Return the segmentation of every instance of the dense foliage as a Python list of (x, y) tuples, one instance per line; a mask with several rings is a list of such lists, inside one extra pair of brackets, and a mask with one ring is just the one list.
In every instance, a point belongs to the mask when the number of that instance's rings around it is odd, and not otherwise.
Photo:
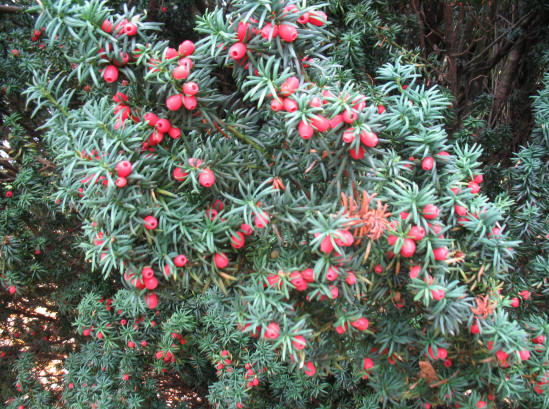
[[(1, 69), (15, 74), (3, 80), (2, 211), (0, 261), (3, 296), (2, 363), (13, 362), (13, 385), (1, 391), (9, 407), (134, 408), (188, 407), (184, 396), (191, 389), (218, 408), (318, 408), (541, 407), (549, 406), (548, 376), (549, 232), (548, 225), (549, 73), (531, 103), (535, 125), (525, 144), (494, 167), (471, 129), (482, 129), (488, 149), (496, 131), (482, 110), (456, 110), (455, 91), (447, 76), (436, 86), (436, 62), (421, 59), (428, 44), (413, 50), (413, 32), (422, 22), (417, 1), (411, 2), (417, 12), (402, 18), (384, 2), (333, 2), (329, 4), (239, 0), (217, 5), (200, 2), (159, 7), (168, 29), (176, 16), (195, 16), (194, 34), (184, 24), (167, 32), (138, 7), (103, 1), (44, 0), (2, 22), (18, 22), (1, 40), (9, 45)], [(38, 369), (48, 359), (62, 360), (62, 378), (41, 384)], [(466, 3), (467, 14), (482, 16), (483, 6)], [(39, 319), (51, 321), (35, 340)], [(451, 3), (456, 16), (463, 15), (463, 5)], [(546, 69), (539, 58), (538, 72)]]

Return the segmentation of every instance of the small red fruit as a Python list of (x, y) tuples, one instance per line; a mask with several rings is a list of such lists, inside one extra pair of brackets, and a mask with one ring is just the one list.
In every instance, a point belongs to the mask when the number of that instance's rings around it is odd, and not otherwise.
[(199, 177), (199, 182), (202, 186), (207, 187), (211, 187), (215, 182), (215, 176), (212, 170), (208, 169), (205, 169), (200, 172)]
[(145, 228), (150, 230), (154, 230), (158, 226), (158, 222), (156, 218), (154, 216), (150, 215), (144, 218)]
[(520, 304), (520, 300), (516, 297), (513, 297), (511, 300), (511, 301), (510, 305), (515, 308), (518, 308)]
[(125, 160), (118, 163), (115, 168), (118, 173), (118, 176), (122, 177), (126, 177), (130, 174), (132, 170), (132, 166), (131, 162)]
[(174, 258), (174, 264), (178, 267), (182, 267), (186, 265), (188, 261), (187, 257), (184, 255), (179, 255)]
[(434, 159), (431, 157), (425, 157), (422, 162), (422, 166), (423, 170), (428, 171), (432, 170), (434, 165)]
[(309, 361), (304, 364), (304, 370), (305, 374), (311, 377), (315, 375), (316, 371), (316, 367), (315, 366), (312, 362)]
[(214, 257), (214, 260), (216, 267), (222, 269), (228, 266), (229, 262), (227, 255), (225, 253), (221, 252), (222, 253), (216, 253)]
[(358, 160), (362, 159), (364, 157), (365, 153), (365, 151), (363, 147), (359, 145), (358, 150), (358, 152), (355, 148), (351, 148), (349, 151), (349, 154), (353, 159)]
[(472, 324), (470, 330), (471, 334), (479, 334), (480, 332), (480, 328), (478, 324), (477, 323), (473, 323), (475, 324)]
[(437, 218), (439, 214), (439, 208), (436, 206), (432, 204), (427, 204), (423, 209), (423, 215), (425, 219), (431, 220)]
[(369, 131), (362, 131), (360, 135), (361, 142), (366, 146), (369, 147), (375, 147), (378, 143), (378, 139), (377, 135), (373, 132)]
[(194, 110), (195, 109), (197, 105), (197, 101), (195, 97), (193, 96), (184, 96), (183, 100), (185, 108), (190, 111)]
[(124, 33), (129, 36), (133, 36), (136, 35), (138, 30), (136, 25), (135, 24), (130, 22), (130, 23), (125, 24), (124, 29)]
[(13, 197), (13, 192), (11, 191), (7, 191), (5, 194), (6, 197), (9, 198)]
[(240, 230), (246, 236), (248, 236), (252, 234), (253, 232), (253, 230), (251, 226), (245, 223), (243, 223), (242, 225), (241, 223)]
[(292, 343), (295, 349), (299, 350), (303, 350), (304, 349), (306, 345), (306, 341), (304, 337), (300, 335), (296, 335), (292, 341)]
[(158, 299), (156, 294), (155, 293), (145, 294), (145, 301), (149, 309), (154, 309), (157, 307), (158, 303)]
[(374, 367), (374, 363), (372, 359), (370, 358), (364, 358), (363, 364), (363, 368), (367, 371), (368, 371)]
[(192, 54), (195, 50), (195, 46), (193, 42), (189, 40), (185, 40), (179, 45), (178, 49), (179, 53), (183, 56), (187, 56)]
[(193, 96), (197, 94), (199, 90), (199, 87), (197, 83), (192, 81), (190, 82), (188, 82), (183, 85), (183, 91), (186, 96)]
[(118, 177), (115, 182), (115, 184), (118, 188), (122, 188), (126, 186), (127, 184), (127, 179), (124, 177)]
[(431, 294), (432, 296), (435, 300), (439, 301), (445, 298), (445, 291), (441, 289), (437, 289), (439, 290), (431, 290)]
[(412, 226), (409, 232), (408, 236), (412, 239), (416, 241), (422, 240), (425, 236), (426, 233), (424, 228), (416, 225), (417, 226)]
[(229, 50), (229, 54), (233, 59), (237, 60), (241, 59), (245, 55), (247, 51), (247, 45), (241, 42), (236, 42)]
[(313, 136), (314, 132), (314, 128), (310, 125), (303, 121), (301, 121), (298, 126), (298, 130), (299, 134), (302, 138), (306, 140), (311, 138)]
[(352, 323), (350, 324), (355, 328), (361, 331), (363, 331), (367, 329), (369, 325), (369, 320), (363, 317), (362, 317), (355, 321), (350, 322)]
[(238, 249), (242, 248), (245, 244), (245, 239), (243, 233), (239, 232), (236, 232), (231, 238), (231, 246), (236, 249)]
[(293, 26), (288, 25), (284, 24), (280, 24), (279, 27), (278, 33), (281, 39), (287, 42), (292, 42), (296, 40), (298, 33), (297, 34), (297, 29)]
[(12, 285), (12, 286), (9, 287), (8, 290), (11, 295), (15, 294), (16, 292), (16, 287)]
[(103, 77), (107, 83), (111, 83), (115, 82), (118, 78), (119, 74), (119, 72), (117, 67), (113, 65), (108, 65), (103, 72)]
[(407, 238), (405, 238), (400, 253), (402, 256), (407, 258), (412, 257), (416, 250), (416, 246), (415, 242), (411, 239)]
[(157, 121), (156, 126), (158, 132), (165, 133), (169, 131), (171, 127), (171, 123), (167, 119), (163, 118)]
[(254, 221), (256, 227), (260, 229), (264, 228), (269, 223), (270, 219), (269, 215), (267, 213), (263, 212), (262, 213), (255, 216)]
[(183, 98), (182, 94), (177, 94), (171, 96), (167, 98), (166, 103), (166, 105), (169, 110), (176, 111), (180, 109), (183, 105)]
[(269, 339), (274, 339), (278, 338), (280, 330), (280, 328), (278, 324), (274, 322), (271, 322), (267, 327), (267, 328), (264, 333), (264, 338)]
[(173, 172), (173, 178), (177, 181), (184, 181), (188, 175), (188, 172), (184, 172), (182, 168), (178, 167), (176, 167)]
[(102, 30), (107, 33), (111, 33), (113, 28), (113, 24), (112, 22), (108, 20), (104, 20), (101, 27)]
[(311, 11), (309, 14), (309, 20), (308, 22), (316, 26), (323, 26), (327, 21), (327, 15), (323, 12), (319, 10), (314, 10), (316, 11)]
[(186, 65), (178, 65), (172, 72), (172, 76), (177, 80), (186, 79), (188, 76), (190, 72), (189, 67)]
[(144, 121), (148, 123), (148, 125), (153, 126), (155, 126), (159, 119), (157, 115), (153, 113), (149, 112), (144, 115)]

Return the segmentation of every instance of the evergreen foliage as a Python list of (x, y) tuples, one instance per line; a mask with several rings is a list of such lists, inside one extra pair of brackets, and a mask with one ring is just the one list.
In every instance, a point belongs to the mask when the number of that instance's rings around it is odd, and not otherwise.
[[(200, 393), (216, 408), (314, 408), (549, 407), (548, 372), (549, 237), (548, 226), (549, 73), (532, 104), (536, 125), (528, 142), (514, 155), (511, 166), (490, 180), (483, 174), (483, 146), (469, 140), (465, 130), (448, 135), (452, 100), (447, 91), (426, 81), (427, 66), (417, 64), (418, 52), (400, 45), (416, 23), (390, 16), (390, 7), (377, 1), (316, 3), (237, 0), (206, 9), (202, 3), (189, 6), (188, 15), (196, 15), (194, 43), (148, 18), (142, 7), (103, 1), (42, 0), (28, 10), (34, 16), (33, 41), (13, 30), (17, 52), (6, 56), (2, 67), (20, 76), (2, 80), (6, 98), (25, 98), (29, 109), (22, 118), (6, 107), (2, 126), (9, 131), (7, 150), (17, 171), (2, 183), (0, 238), (2, 286), (16, 291), (1, 303), (8, 318), (10, 306), (26, 299), (50, 298), (61, 324), (54, 335), (62, 341), (57, 352), (65, 355), (62, 381), (44, 387), (33, 374), (37, 357), (26, 351), (13, 363), (15, 388), (7, 408), (143, 408), (188, 407), (181, 394), (189, 388)], [(41, 125), (39, 135), (31, 135), (19, 123), (28, 121)], [(16, 353), (14, 329), (6, 327), (11, 332), (10, 356)]]

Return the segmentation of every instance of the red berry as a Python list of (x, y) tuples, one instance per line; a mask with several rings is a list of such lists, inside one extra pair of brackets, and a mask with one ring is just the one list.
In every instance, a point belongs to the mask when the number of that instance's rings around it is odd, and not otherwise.
[(195, 109), (197, 105), (197, 101), (195, 97), (193, 96), (184, 96), (183, 100), (185, 108), (190, 111), (194, 110)]
[(417, 226), (412, 226), (409, 232), (408, 236), (412, 239), (416, 241), (422, 240), (425, 236), (426, 233), (424, 228), (416, 225)]
[(316, 26), (323, 26), (327, 21), (327, 15), (323, 12), (319, 10), (314, 10), (316, 11), (311, 11), (309, 14), (309, 23), (310, 23)]
[(189, 67), (186, 65), (178, 65), (172, 72), (172, 74), (173, 78), (177, 80), (186, 79), (188, 76), (190, 72)]
[(339, 124), (343, 122), (343, 118), (341, 114), (337, 114), (331, 119), (329, 121), (330, 126), (332, 129), (337, 127)]
[(321, 242), (320, 247), (319, 247), (322, 252), (326, 254), (328, 254), (332, 252), (333, 251), (333, 247), (332, 242), (330, 236), (326, 236)]
[(196, 82), (190, 81), (192, 82), (188, 82), (183, 85), (183, 91), (186, 96), (193, 96), (197, 94), (199, 90), (198, 84)]
[(127, 184), (127, 179), (124, 177), (118, 177), (115, 182), (115, 184), (118, 188), (122, 188), (126, 186)]
[(173, 172), (173, 178), (177, 181), (184, 181), (188, 175), (188, 172), (184, 172), (182, 168), (178, 167), (176, 167)]
[(271, 23), (267, 23), (261, 30), (261, 35), (264, 39), (269, 40), (269, 37), (273, 39), (278, 36), (278, 28), (275, 24), (274, 27)]
[(311, 377), (314, 376), (316, 372), (316, 368), (314, 364), (313, 363), (309, 361), (304, 364), (304, 370), (305, 374)]
[(195, 50), (195, 46), (193, 42), (189, 40), (185, 40), (179, 45), (178, 49), (179, 53), (183, 56), (187, 56), (192, 54)]
[(348, 272), (346, 277), (345, 280), (348, 285), (353, 285), (356, 283), (357, 279), (354, 273), (352, 272)]
[(149, 112), (144, 115), (144, 121), (148, 123), (148, 125), (153, 126), (155, 126), (159, 119), (158, 116), (153, 113)]
[(263, 212), (262, 213), (255, 216), (254, 221), (256, 227), (260, 229), (264, 228), (269, 223), (270, 219), (269, 215), (267, 213)]
[(434, 165), (434, 159), (431, 157), (425, 157), (422, 162), (422, 166), (423, 170), (428, 171), (432, 170)]
[(102, 30), (107, 33), (111, 33), (113, 28), (113, 23), (108, 20), (104, 20), (101, 27)]
[(149, 309), (154, 309), (157, 307), (158, 303), (158, 299), (156, 294), (155, 293), (145, 294), (145, 301)]
[(280, 330), (280, 328), (278, 324), (274, 322), (271, 322), (267, 327), (267, 328), (264, 333), (264, 338), (269, 339), (274, 339), (278, 338)]
[(150, 230), (154, 230), (158, 226), (158, 222), (156, 218), (154, 216), (150, 215), (144, 218), (145, 228)]
[(13, 192), (11, 191), (7, 191), (5, 194), (6, 197), (9, 198), (13, 197)]
[(480, 185), (479, 185), (473, 181), (471, 181), (468, 185), (469, 188), (472, 194), (476, 194), (480, 192)]
[(236, 232), (231, 238), (231, 246), (236, 249), (238, 249), (242, 248), (245, 244), (245, 239), (243, 233), (239, 232)]
[(378, 112), (379, 114), (383, 114), (386, 110), (385, 106), (381, 105), (379, 105), (378, 108)]
[(329, 281), (335, 281), (338, 277), (339, 276), (337, 268), (330, 266), (327, 271), (326, 275), (326, 279)]
[(169, 136), (173, 139), (177, 139), (181, 136), (181, 132), (179, 128), (175, 127), (171, 127), (168, 132)]
[(298, 88), (299, 88), (300, 83), (298, 78), (294, 76), (293, 76), (291, 77), (290, 77), (281, 85), (280, 90), (280, 94), (285, 97), (289, 96), (290, 95)]
[(511, 301), (510, 305), (515, 308), (518, 308), (520, 304), (520, 300), (516, 297), (513, 297), (511, 300)]
[(362, 131), (360, 135), (361, 142), (366, 146), (369, 147), (375, 147), (378, 143), (378, 139), (377, 135), (373, 132), (369, 131)]
[(367, 371), (368, 371), (374, 367), (374, 364), (372, 359), (370, 358), (364, 358), (363, 365), (364, 369)]
[(445, 295), (445, 291), (441, 289), (437, 289), (439, 290), (431, 290), (431, 294), (434, 299), (438, 301), (444, 299)]
[(407, 238), (405, 238), (400, 253), (402, 256), (407, 258), (412, 257), (416, 250), (416, 246), (415, 242), (411, 239)]
[(310, 125), (303, 121), (301, 121), (298, 126), (298, 132), (301, 137), (302, 138), (306, 140), (311, 138), (313, 136), (314, 132), (314, 128)]
[(481, 175), (475, 175), (473, 179), (473, 182), (477, 184), (481, 184), (483, 181), (483, 175), (479, 174)]
[(158, 281), (154, 276), (149, 279), (145, 279), (143, 280), (146, 288), (149, 290), (154, 290), (158, 285)]
[(187, 257), (184, 255), (179, 255), (174, 258), (174, 264), (178, 267), (182, 267), (186, 265), (188, 261)]
[(467, 213), (467, 209), (464, 207), (459, 205), (455, 205), (454, 208), (455, 211), (458, 216), (465, 216)]
[(12, 286), (9, 287), (8, 290), (11, 295), (15, 294), (16, 292), (16, 287), (12, 285)]
[(320, 115), (313, 115), (311, 119), (311, 125), (319, 132), (323, 132), (327, 131), (330, 127), (329, 125), (329, 121), (324, 116)]
[(350, 322), (352, 323), (350, 324), (355, 328), (361, 331), (363, 331), (367, 329), (369, 325), (369, 320), (363, 317), (362, 317), (355, 321)]
[(530, 291), (526, 290), (524, 290), (519, 292), (520, 297), (524, 300), (528, 300), (529, 299), (531, 294)]
[(343, 141), (346, 143), (350, 143), (354, 141), (355, 137), (354, 128), (349, 128), (345, 130), (342, 136)]
[(472, 324), (470, 330), (471, 334), (479, 334), (480, 332), (480, 328), (478, 324), (477, 323), (473, 323), (475, 324)]
[(125, 24), (124, 29), (124, 33), (129, 36), (133, 36), (136, 35), (138, 30), (136, 25), (135, 24), (130, 22), (130, 23)]
[(276, 112), (281, 111), (283, 108), (284, 110), (284, 100), (277, 99), (273, 99), (270, 105), (272, 110)]
[(131, 162), (125, 160), (118, 163), (115, 168), (118, 173), (118, 176), (122, 177), (126, 177), (130, 174), (132, 170), (132, 166)]
[(287, 42), (292, 42), (296, 40), (298, 33), (297, 34), (297, 29), (293, 26), (288, 25), (284, 24), (280, 24), (279, 27), (278, 33), (281, 39)]
[(350, 124), (354, 122), (358, 118), (358, 114), (353, 110), (348, 109), (342, 114), (342, 118), (344, 122)]
[(251, 226), (247, 224), (243, 223), (242, 225), (241, 223), (240, 230), (246, 236), (251, 235), (253, 232), (253, 230)]
[(292, 343), (295, 349), (299, 350), (303, 350), (304, 349), (306, 345), (306, 341), (304, 337), (300, 335), (298, 335), (293, 338)]
[(298, 108), (298, 106), (297, 102), (291, 99), (287, 98), (283, 100), (283, 106), (284, 110), (291, 113), (291, 112), (295, 112)]
[(301, 274), (304, 280), (310, 283), (315, 281), (314, 276), (314, 270), (310, 268), (309, 268), (302, 271)]
[(215, 176), (212, 170), (208, 169), (205, 169), (200, 172), (199, 177), (199, 182), (202, 186), (207, 187), (211, 187), (215, 182)]
[(387, 240), (389, 245), (394, 246), (398, 239), (396, 236), (392, 235), (388, 236)]
[(247, 51), (247, 45), (241, 42), (236, 42), (229, 50), (229, 54), (233, 59), (237, 60), (241, 59), (245, 55)]
[(118, 78), (119, 74), (118, 68), (117, 67), (113, 65), (109, 65), (104, 69), (103, 73), (103, 77), (107, 83), (111, 83), (115, 82)]
[(237, 37), (240, 42), (244, 42), (248, 41), (251, 37), (251, 29), (249, 23), (239, 22), (237, 30)]
[(182, 107), (183, 103), (183, 98), (182, 94), (177, 94), (171, 96), (167, 98), (166, 103), (166, 105), (169, 110), (176, 111), (180, 109)]
[(431, 220), (437, 218), (439, 214), (439, 208), (436, 206), (432, 204), (427, 204), (423, 209), (423, 215), (425, 219)]
[(164, 51), (164, 58), (168, 60), (174, 58), (179, 57), (179, 53), (178, 50), (175, 49), (170, 47), (167, 47)]
[(365, 153), (365, 151), (363, 147), (359, 145), (358, 150), (358, 152), (355, 148), (351, 148), (349, 151), (349, 154), (353, 159), (358, 160), (362, 159), (364, 157)]
[(216, 267), (222, 269), (228, 266), (229, 262), (228, 258), (225, 253), (216, 253), (214, 257), (214, 260)]
[(526, 350), (521, 350), (519, 353), (520, 358), (522, 361), (527, 360), (529, 359), (531, 354), (530, 351)]
[(158, 132), (165, 133), (169, 131), (171, 127), (171, 123), (167, 119), (163, 118), (157, 121), (156, 126)]
[(309, 22), (309, 14), (307, 11), (300, 16), (298, 17), (297, 22), (301, 24), (305, 24)]

